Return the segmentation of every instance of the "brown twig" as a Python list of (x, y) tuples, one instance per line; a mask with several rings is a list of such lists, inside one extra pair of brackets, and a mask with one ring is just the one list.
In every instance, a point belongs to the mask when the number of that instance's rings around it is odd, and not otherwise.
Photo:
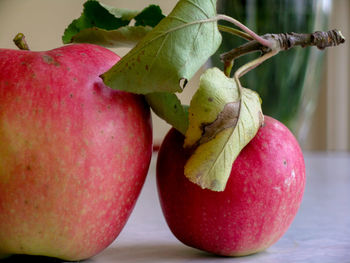
[[(315, 46), (320, 49), (324, 49), (328, 47), (340, 45), (346, 41), (344, 37), (339, 30), (331, 30), (326, 32), (318, 31), (311, 34), (288, 33), (274, 34), (266, 34), (261, 37), (265, 39), (272, 43), (273, 49), (280, 51), (287, 50), (296, 46), (306, 47), (309, 46)], [(254, 52), (260, 52), (264, 54), (268, 53), (272, 50), (271, 48), (263, 45), (256, 40), (252, 40), (247, 43), (221, 55), (221, 60), (226, 64), (241, 56)]]
[(339, 45), (345, 42), (345, 39), (341, 32), (337, 30), (331, 30), (326, 32), (321, 31), (317, 31), (311, 34), (303, 34), (293, 33), (279, 34), (279, 41), (281, 41), (281, 47), (285, 50), (289, 49), (295, 46), (300, 46), (304, 47), (309, 46), (315, 46), (322, 50), (328, 47), (335, 46)]

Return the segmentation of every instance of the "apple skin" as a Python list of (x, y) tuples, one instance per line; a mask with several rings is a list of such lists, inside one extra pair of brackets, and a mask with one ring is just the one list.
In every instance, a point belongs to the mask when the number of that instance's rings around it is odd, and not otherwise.
[(104, 249), (116, 238), (126, 222), (134, 206), (147, 174), (152, 153), (152, 131), (150, 111), (143, 97), (111, 89), (104, 85), (99, 75), (105, 72), (120, 59), (115, 53), (96, 45), (80, 44), (66, 46), (45, 52), (37, 52), (0, 49), (0, 253), (2, 257), (13, 254), (41, 255), (68, 260), (79, 260), (91, 257)]
[(219, 255), (228, 256), (242, 256), (252, 254), (264, 250), (279, 240), (287, 230), (296, 214), (301, 203), (305, 185), (305, 167), (302, 152), (296, 140), (292, 134), (283, 124), (272, 118), (266, 116), (264, 125), (253, 139), (241, 152), (233, 165), (227, 185), (223, 192), (215, 192), (207, 189), (203, 189), (188, 180), (184, 175), (184, 166), (191, 153), (183, 148), (184, 135), (173, 129), (168, 133), (161, 146), (157, 162), (157, 184), (160, 202), (165, 218), (170, 229), (177, 238), (186, 245)]

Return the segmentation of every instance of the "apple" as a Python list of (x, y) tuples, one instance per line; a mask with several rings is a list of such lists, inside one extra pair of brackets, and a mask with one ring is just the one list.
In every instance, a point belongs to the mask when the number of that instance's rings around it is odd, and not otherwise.
[(88, 258), (98, 253), (108, 246), (119, 234), (131, 213), (144, 182), (148, 170), (152, 152), (152, 132), (150, 111), (143, 97), (136, 95), (111, 89), (104, 84), (99, 76), (115, 64), (120, 58), (112, 52), (102, 47), (86, 44), (64, 46), (47, 52), (40, 52), (0, 49), (0, 253), (2, 257), (13, 254), (23, 254), (49, 256), (66, 260), (79, 260)]
[(186, 245), (219, 255), (230, 256), (240, 256), (247, 255), (264, 250), (280, 239), (292, 222), (301, 203), (305, 184), (305, 166), (302, 152), (296, 140), (290, 131), (282, 124), (276, 120), (266, 116), (264, 125), (253, 139), (241, 152), (233, 164), (228, 182), (223, 192), (216, 192), (201, 188), (187, 179), (184, 175), (184, 166), (192, 151), (182, 148), (184, 136), (174, 129), (170, 130), (163, 142), (160, 149), (157, 162), (157, 184), (160, 202), (165, 218), (170, 229), (177, 238)]

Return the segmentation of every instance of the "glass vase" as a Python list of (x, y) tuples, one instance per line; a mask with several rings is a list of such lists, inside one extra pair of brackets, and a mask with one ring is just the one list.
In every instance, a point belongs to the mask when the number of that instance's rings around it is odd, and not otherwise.
[[(314, 47), (301, 48), (297, 47), (289, 51), (280, 53), (241, 78), (242, 86), (258, 91), (263, 101), (262, 105), (264, 114), (271, 116), (279, 120), (289, 127), (301, 143), (305, 140), (309, 128), (312, 115), (315, 109), (318, 96), (324, 56), (323, 52)], [(224, 0), (218, 0), (218, 13), (226, 14), (240, 21), (259, 34), (288, 32), (307, 33), (322, 30), (327, 30), (328, 20), (331, 9), (331, 0)], [(223, 65), (219, 58), (219, 53), (223, 53), (244, 43), (245, 41), (223, 32), (223, 42), (218, 52), (211, 60), (211, 65), (223, 69)], [(259, 53), (236, 59), (232, 73), (240, 66), (257, 57)], [(225, 21), (221, 23), (228, 25)]]

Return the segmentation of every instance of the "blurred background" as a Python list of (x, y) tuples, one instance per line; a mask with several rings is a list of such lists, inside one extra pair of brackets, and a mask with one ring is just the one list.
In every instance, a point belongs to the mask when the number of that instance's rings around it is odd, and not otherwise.
[[(289, 126), (300, 142), (303, 149), (310, 151), (350, 151), (350, 41), (346, 41), (345, 45), (322, 52), (315, 49), (308, 48), (304, 49), (298, 48), (280, 55), (243, 77), (242, 82), (246, 87), (258, 90), (263, 99), (263, 106), (264, 112), (279, 119)], [(304, 0), (300, 1), (286, 0), (245, 0), (218, 0), (218, 12), (230, 15), (238, 19), (260, 34), (284, 32), (309, 32), (336, 28), (342, 31), (343, 35), (349, 39), (350, 33), (350, 0)], [(65, 29), (72, 20), (79, 17), (82, 10), (83, 0), (0, 0), (0, 48), (15, 48), (12, 40), (16, 33), (21, 32), (25, 34), (31, 50), (38, 51), (52, 49), (61, 45), (61, 37)], [(177, 2), (173, 0), (102, 0), (103, 3), (117, 7), (141, 10), (151, 3), (160, 5), (165, 15), (169, 13)], [(206, 67), (203, 67), (190, 82), (185, 91), (179, 96), (184, 104), (188, 104), (198, 84), (200, 75)], [(154, 127), (155, 143), (159, 144), (170, 127), (154, 115)], [(235, 37), (224, 35), (224, 41), (220, 51), (226, 51), (239, 44)], [(212, 60), (208, 61), (207, 66), (221, 66), (217, 59), (217, 53)], [(113, 50), (121, 56), (128, 52), (127, 48)], [(245, 62), (241, 59), (237, 65)]]

